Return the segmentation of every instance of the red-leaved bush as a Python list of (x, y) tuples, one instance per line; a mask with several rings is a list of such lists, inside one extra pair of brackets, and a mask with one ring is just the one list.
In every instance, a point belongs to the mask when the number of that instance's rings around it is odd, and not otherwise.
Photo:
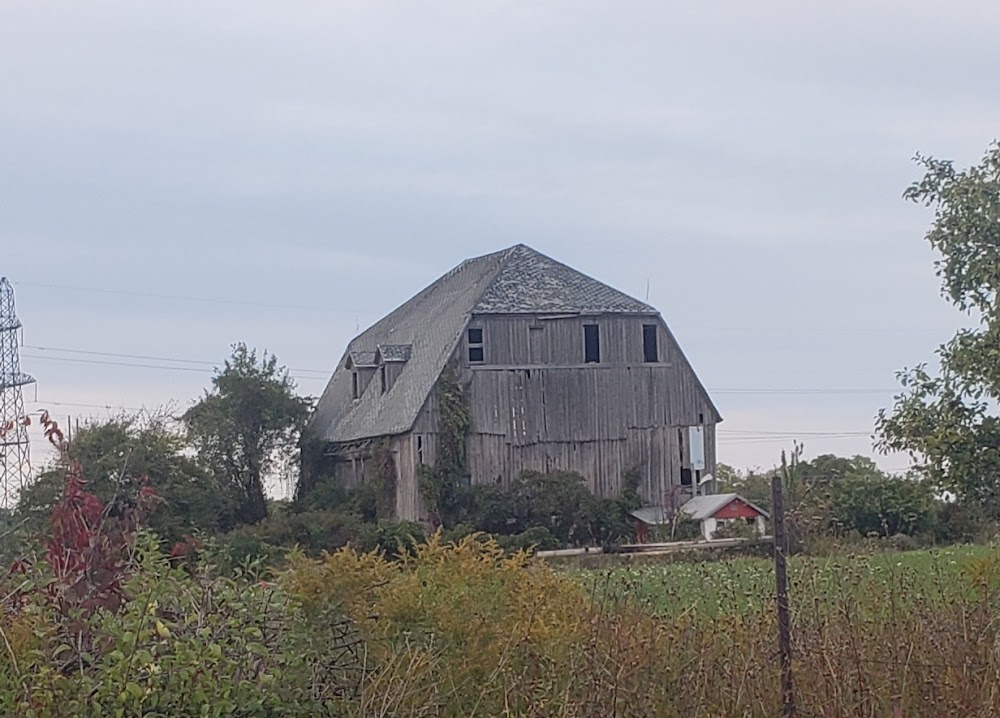
[(65, 616), (77, 608), (83, 618), (98, 608), (117, 612), (124, 601), (123, 586), (129, 574), (135, 540), (140, 526), (158, 499), (145, 477), (133, 479), (122, 477), (118, 493), (105, 505), (87, 489), (80, 464), (68, 457), (68, 446), (58, 425), (47, 413), (43, 412), (41, 422), (48, 440), (59, 449), (62, 461), (66, 468), (66, 481), (62, 497), (53, 509), (50, 520), (51, 533), (45, 544), (45, 558), (54, 576), (48, 592)]
[(49, 591), (60, 603), (62, 608), (78, 607), (85, 615), (99, 608), (117, 612), (123, 599), (122, 587), (127, 577), (136, 536), (141, 525), (156, 499), (155, 493), (141, 478), (132, 498), (121, 492), (105, 507), (96, 496), (88, 492), (78, 464), (70, 464), (63, 496), (53, 510), (51, 518), (51, 535), (47, 542), (45, 557), (55, 577)]

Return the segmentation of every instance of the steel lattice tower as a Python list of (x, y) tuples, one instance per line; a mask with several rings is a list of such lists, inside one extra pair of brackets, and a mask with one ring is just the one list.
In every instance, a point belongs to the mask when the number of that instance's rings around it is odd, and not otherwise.
[(35, 382), (32, 377), (20, 371), (20, 367), (17, 330), (22, 326), (15, 314), (14, 293), (11, 285), (4, 276), (0, 281), (0, 507), (8, 508), (14, 504), (19, 493), (30, 479), (30, 445), (22, 392), (22, 387)]

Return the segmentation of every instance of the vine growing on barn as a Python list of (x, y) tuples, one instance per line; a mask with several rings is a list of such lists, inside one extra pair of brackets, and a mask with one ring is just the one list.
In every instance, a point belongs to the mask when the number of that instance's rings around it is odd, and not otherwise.
[(467, 475), (466, 456), (466, 437), (472, 429), (472, 419), (466, 395), (466, 386), (462, 383), (455, 367), (449, 365), (438, 379), (435, 393), (438, 405), (438, 426), (436, 456), (433, 467), (422, 465), (418, 467), (419, 489), (426, 506), (436, 523), (449, 528), (453, 523), (462, 501), (462, 488)]
[(393, 518), (395, 514), (395, 507), (397, 488), (397, 473), (394, 459), (391, 451), (383, 441), (372, 447), (372, 475), (375, 492), (376, 516), (381, 519)]

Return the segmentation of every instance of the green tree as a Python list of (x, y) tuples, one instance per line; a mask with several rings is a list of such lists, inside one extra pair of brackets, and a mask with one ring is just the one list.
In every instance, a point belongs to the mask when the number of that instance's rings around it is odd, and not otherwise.
[(182, 416), (190, 438), (203, 462), (235, 494), (235, 519), (242, 524), (257, 523), (268, 516), (263, 482), (294, 455), (296, 443), (310, 411), (313, 402), (296, 394), (296, 385), (285, 367), (279, 366), (275, 355), (265, 352), (260, 355), (241, 343), (234, 346), (232, 354), (212, 380), (212, 388)]
[(924, 481), (893, 477), (880, 472), (872, 474), (858, 474), (847, 477), (833, 485), (831, 493), (830, 513), (834, 525), (866, 535), (892, 536), (898, 534), (915, 535), (928, 532), (932, 528), (935, 514), (935, 502), (932, 488)]
[(172, 543), (196, 529), (208, 532), (225, 530), (230, 513), (229, 494), (193, 457), (188, 455), (185, 439), (164, 416), (123, 415), (106, 421), (89, 424), (76, 431), (68, 447), (68, 455), (46, 470), (20, 494), (15, 518), (35, 534), (46, 532), (51, 509), (61, 497), (66, 478), (67, 461), (79, 462), (89, 489), (104, 503), (108, 503), (117, 495), (135, 491), (138, 485), (134, 479), (144, 478), (160, 499), (149, 518), (149, 527), (164, 540)]
[(884, 452), (908, 452), (937, 488), (953, 492), (960, 501), (983, 504), (994, 517), (1000, 515), (1000, 422), (994, 410), (1000, 396), (1000, 229), (1000, 144), (992, 144), (978, 164), (962, 171), (951, 162), (917, 155), (926, 175), (907, 189), (904, 198), (934, 208), (934, 220), (925, 238), (940, 255), (935, 264), (945, 298), (974, 321), (974, 328), (962, 329), (936, 352), (940, 369), (934, 374), (924, 363), (897, 375), (903, 388), (891, 410), (881, 410), (877, 419), (878, 447)]
[(808, 482), (836, 482), (849, 477), (872, 476), (881, 473), (873, 460), (867, 457), (856, 455), (852, 457), (843, 457), (830, 454), (822, 454), (808, 461), (802, 461), (799, 465), (799, 475), (802, 480)]
[(771, 478), (774, 472), (763, 472), (754, 469), (738, 470), (726, 464), (718, 464), (716, 470), (716, 476), (719, 482), (719, 493), (737, 493), (755, 504), (764, 508), (769, 508), (771, 504)]
[(513, 483), (509, 492), (510, 505), (514, 522), (508, 525), (507, 533), (519, 533), (534, 527), (545, 527), (561, 542), (569, 546), (593, 542), (599, 503), (588, 487), (585, 479), (577, 473), (560, 471), (544, 474), (527, 470)]

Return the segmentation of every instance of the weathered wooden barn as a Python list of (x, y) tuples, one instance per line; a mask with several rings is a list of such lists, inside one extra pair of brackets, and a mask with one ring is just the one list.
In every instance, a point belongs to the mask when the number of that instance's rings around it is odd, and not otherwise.
[(473, 425), (465, 440), (469, 481), (508, 483), (525, 470), (579, 472), (599, 497), (616, 496), (629, 469), (640, 471), (640, 492), (648, 505), (677, 506), (692, 495), (713, 490), (702, 478), (715, 469), (715, 428), (721, 417), (658, 311), (522, 244), (463, 262), (353, 340), (332, 375), (304, 435), (302, 487), (308, 489), (327, 480), (349, 488), (372, 478), (374, 447), (391, 456), (397, 518), (421, 521), (426, 518), (418, 488), (417, 466), (434, 465), (442, 421), (436, 385), (447, 371), (463, 386)]

